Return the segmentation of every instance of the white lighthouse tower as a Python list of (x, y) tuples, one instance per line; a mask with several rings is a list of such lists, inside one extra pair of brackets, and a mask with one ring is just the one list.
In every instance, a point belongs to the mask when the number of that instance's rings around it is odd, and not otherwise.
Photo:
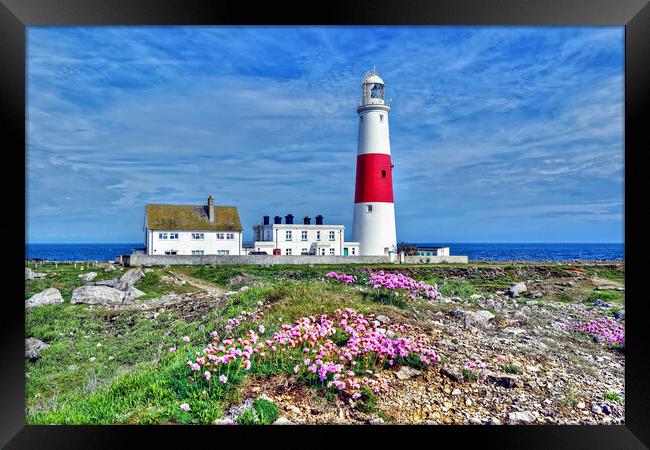
[(353, 227), (353, 241), (360, 242), (360, 255), (386, 255), (396, 250), (396, 233), (394, 203), (392, 181), (392, 168), (388, 119), (390, 108), (390, 101), (384, 101), (384, 83), (374, 68), (365, 74), (362, 83), (362, 98), (357, 110), (360, 117), (359, 128)]

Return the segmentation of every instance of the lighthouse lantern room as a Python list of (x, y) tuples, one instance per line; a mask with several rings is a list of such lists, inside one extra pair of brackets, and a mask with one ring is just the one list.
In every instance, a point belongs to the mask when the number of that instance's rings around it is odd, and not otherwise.
[(396, 233), (394, 203), (392, 181), (392, 169), (388, 115), (391, 108), (390, 100), (386, 101), (384, 97), (384, 82), (374, 68), (365, 74), (362, 83), (362, 98), (357, 110), (360, 118), (357, 155), (353, 233), (353, 241), (359, 242), (361, 255), (386, 255), (396, 250)]

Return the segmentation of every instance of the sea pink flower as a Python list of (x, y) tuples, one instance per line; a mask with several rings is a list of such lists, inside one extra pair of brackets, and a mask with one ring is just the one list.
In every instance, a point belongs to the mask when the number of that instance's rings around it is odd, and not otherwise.
[(227, 376), (223, 375), (220, 375), (218, 378), (220, 382), (225, 383), (226, 383), (228, 379)]
[(190, 340), (189, 336), (183, 336), (182, 339), (184, 342), (189, 343), (190, 341)]
[(260, 324), (258, 328), (259, 333), (262, 334), (265, 332), (265, 328), (264, 326)]
[(184, 411), (188, 412), (191, 409), (189, 404), (188, 403), (184, 403), (180, 405), (180, 408)]
[(169, 352), (171, 353), (176, 352), (176, 347), (171, 347), (170, 349), (169, 347)]

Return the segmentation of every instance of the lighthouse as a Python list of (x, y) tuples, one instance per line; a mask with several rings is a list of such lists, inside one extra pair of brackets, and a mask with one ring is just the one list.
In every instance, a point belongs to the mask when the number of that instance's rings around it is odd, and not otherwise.
[(357, 111), (359, 115), (359, 128), (356, 171), (355, 198), (353, 226), (353, 241), (360, 242), (360, 255), (386, 255), (396, 250), (396, 233), (394, 203), (392, 181), (392, 168), (388, 116), (391, 102), (384, 99), (384, 82), (374, 68), (365, 74), (362, 83), (362, 96)]

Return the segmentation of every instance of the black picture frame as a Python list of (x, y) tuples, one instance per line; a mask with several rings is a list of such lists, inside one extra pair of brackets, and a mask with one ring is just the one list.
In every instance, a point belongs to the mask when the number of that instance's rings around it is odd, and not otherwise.
[[(0, 445), (10, 448), (114, 448), (145, 445), (148, 440), (168, 442), (176, 438), (198, 442), (200, 446), (225, 445), (224, 436), (243, 440), (258, 438), (288, 446), (326, 442), (335, 434), (345, 433), (352, 445), (372, 445), (372, 440), (388, 445), (400, 445), (420, 438), (428, 446), (445, 445), (462, 448), (467, 444), (511, 448), (634, 449), (650, 446), (650, 377), (645, 298), (642, 283), (642, 216), (648, 189), (642, 175), (644, 153), (650, 151), (647, 114), (650, 102), (650, 5), (647, 0), (557, 0), (535, 1), (518, 0), (392, 1), (381, 0), (333, 1), (309, 3), (249, 2), (194, 0), (0, 0), (0, 112), (5, 131), (2, 136), (5, 161), (9, 160), (2, 177), (4, 199), (12, 220), (2, 221), (5, 249), (9, 254), (3, 259), (5, 279), (11, 280), (12, 289), (4, 299), (0, 345), (4, 359), (1, 371)], [(25, 219), (16, 212), (26, 209), (25, 198), (17, 195), (21, 185), (25, 190), (25, 125), (26, 27), (40, 25), (156, 25), (276, 24), (280, 25), (327, 24), (374, 25), (625, 25), (625, 231), (626, 287), (626, 426), (485, 426), (435, 427), (429, 426), (383, 427), (258, 427), (253, 432), (247, 427), (26, 426), (24, 398), (24, 313), (20, 283), (23, 269), (24, 245), (16, 236), (25, 235)], [(341, 441), (330, 441), (335, 445), (348, 445)], [(292, 444), (298, 434), (303, 435)]]

